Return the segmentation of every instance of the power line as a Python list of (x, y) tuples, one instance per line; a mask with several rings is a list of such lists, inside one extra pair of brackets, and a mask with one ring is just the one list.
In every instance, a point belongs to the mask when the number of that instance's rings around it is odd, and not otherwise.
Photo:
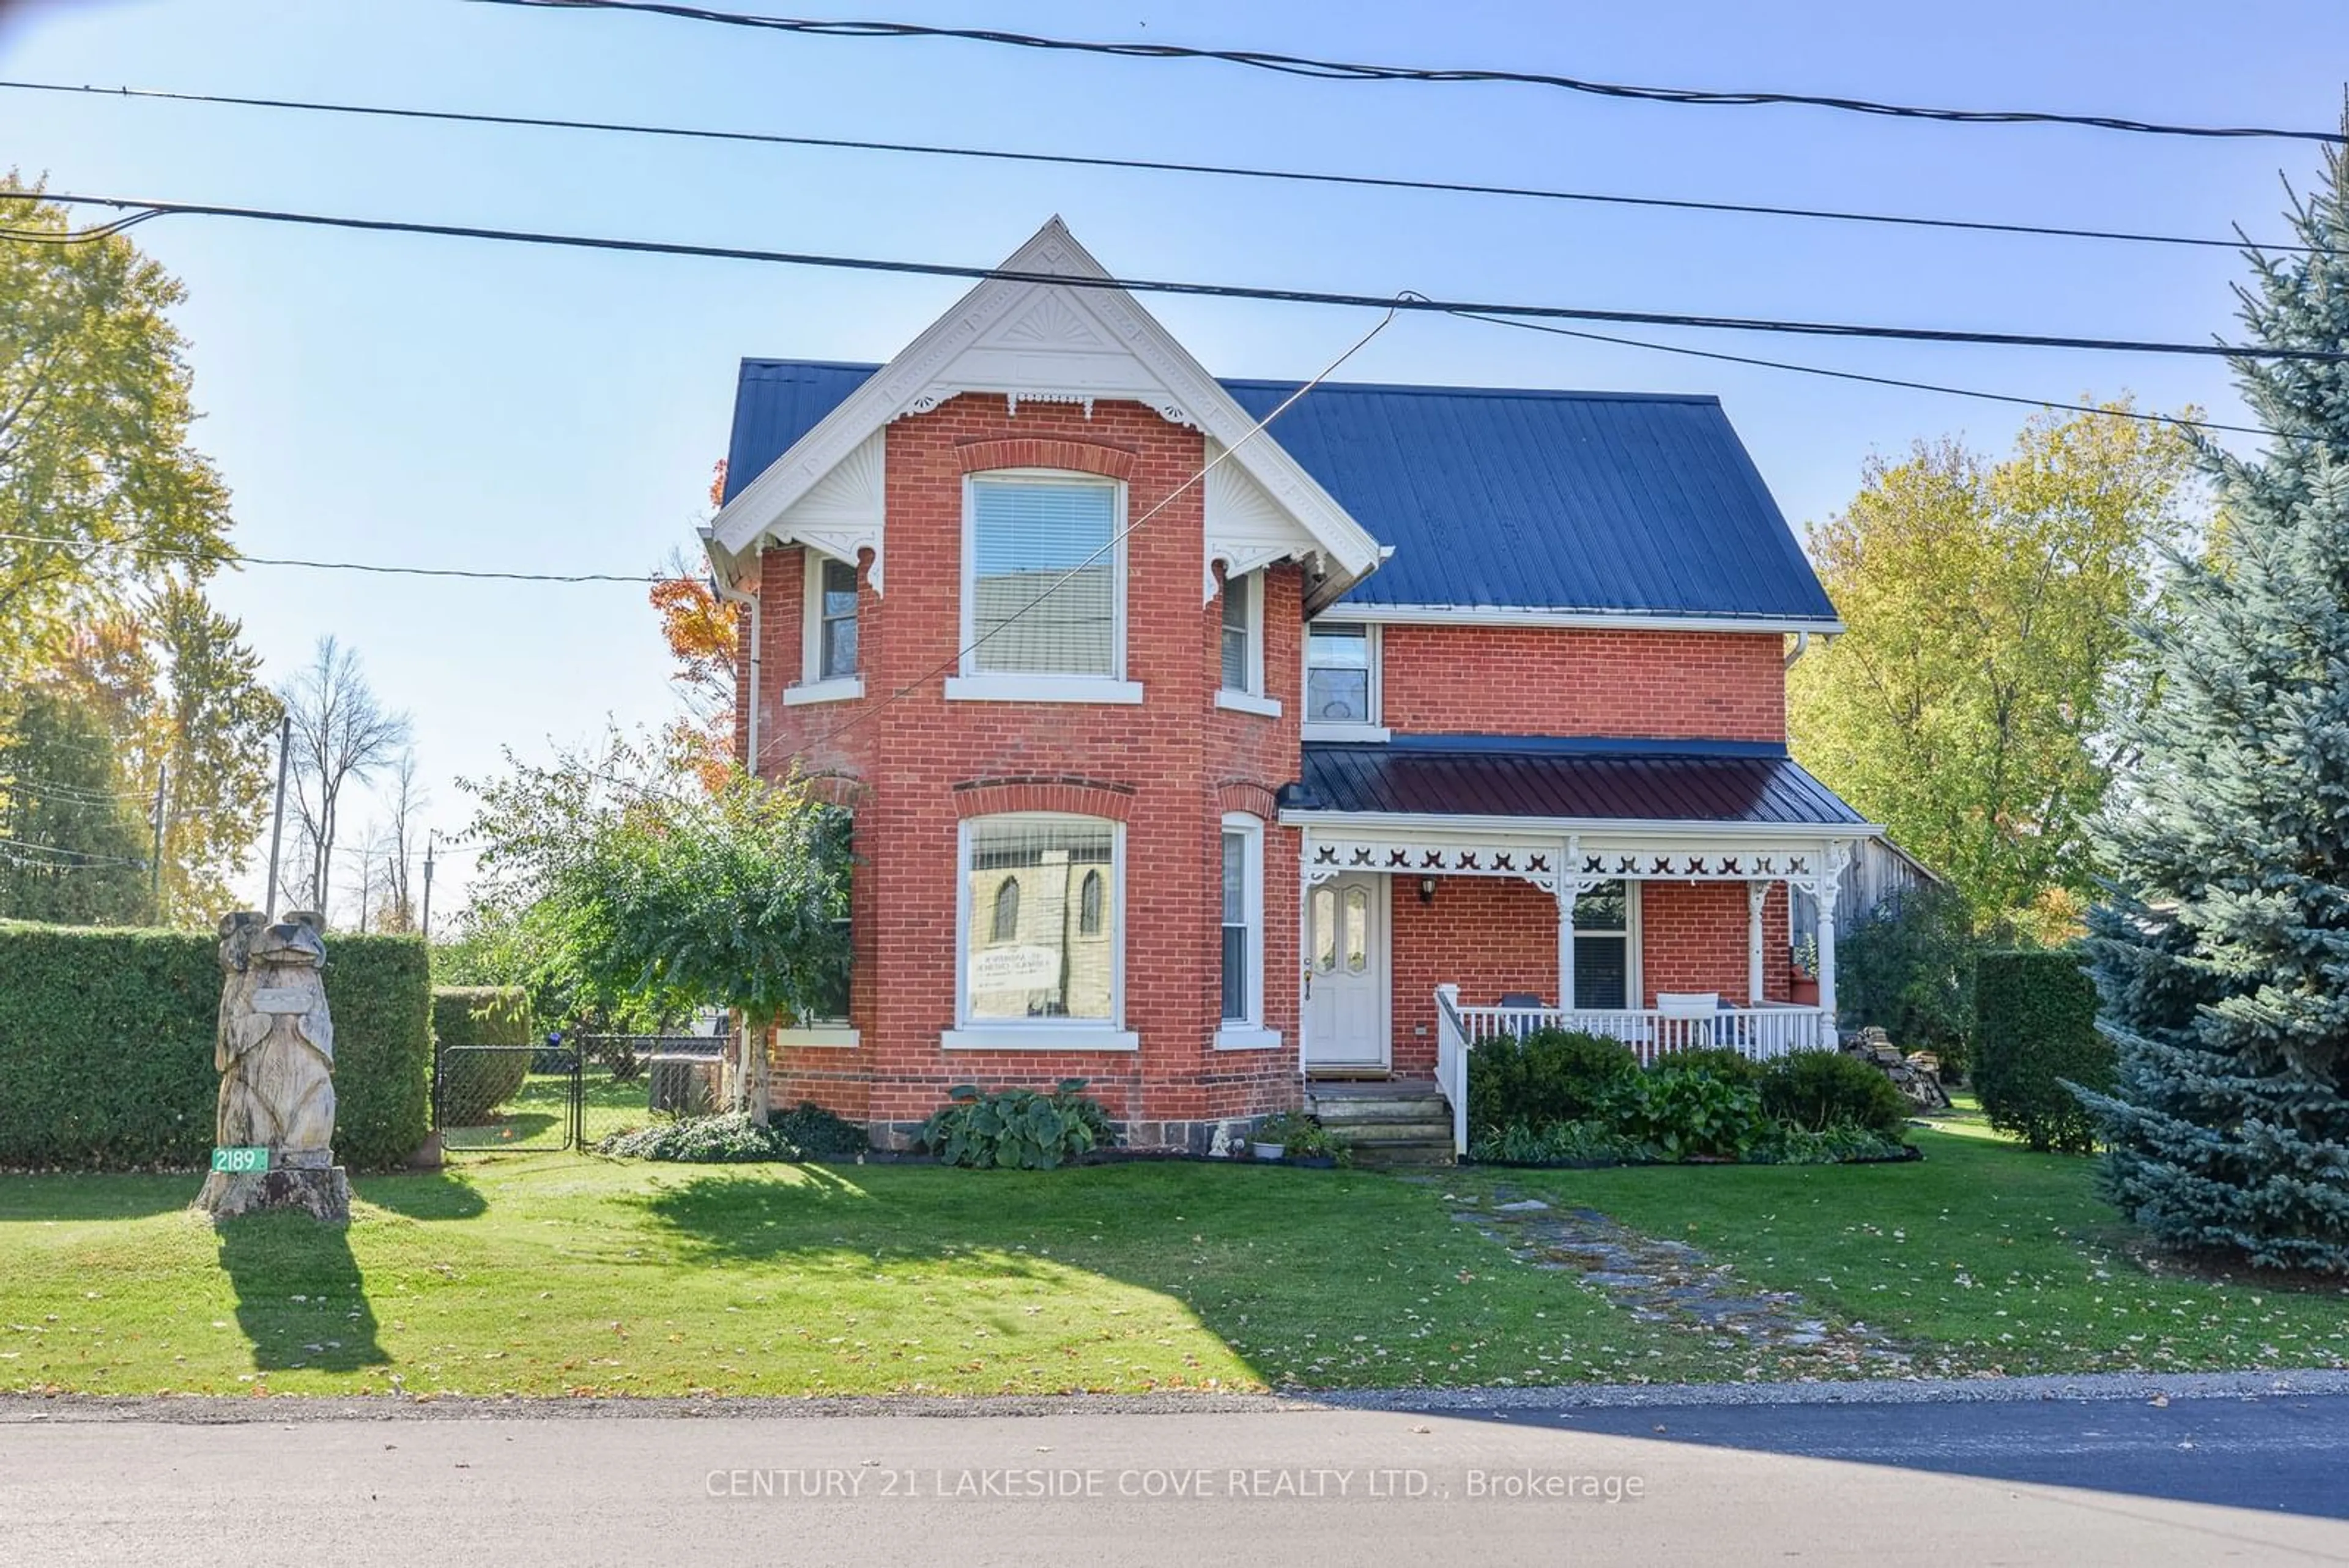
[[(2339, 361), (2349, 359), (2349, 351), (2212, 343), (2199, 344), (2061, 335), (1729, 317), (1545, 305), (1512, 304), (1136, 278), (1096, 277), (971, 265), (712, 245), (312, 213), (284, 210), (51, 192), (0, 192), (0, 197), (19, 201), (153, 210), (157, 213), (212, 216), (365, 232), (409, 234), (633, 254), (669, 254), (830, 269), (978, 281), (995, 280), (1091, 289), (1454, 315), (1477, 314), (1814, 337), (2168, 355), (2235, 359)], [(16, 231), (0, 230), (0, 239), (21, 237)]]
[(149, 792), (109, 792), (86, 786), (73, 785), (17, 777), (0, 778), (0, 793), (25, 793), (51, 795), (68, 800), (90, 804), (102, 804), (119, 801), (145, 802), (149, 797)]
[(726, 142), (1210, 176), (1226, 178), (1488, 196), (1727, 214), (1753, 215), (1989, 234), (2239, 250), (2246, 247), (2280, 253), (2316, 252), (2322, 247), (2218, 237), (1866, 212), (1323, 171), (799, 135), (643, 123), (176, 91), (0, 79), (0, 89), (83, 95), (448, 123), (575, 130)]
[(2267, 436), (2276, 433), (2261, 428), (2064, 400), (1991, 391), (1666, 344), (1550, 325), (1464, 312), (1462, 319), (1653, 351), (1815, 376), (2036, 408), (2053, 409), (2206, 431)]
[(67, 546), (229, 566), (254, 565), (398, 576), (570, 584), (596, 583), (651, 584), (669, 579), (656, 576), (596, 573), (533, 573), (468, 568), (416, 566), (387, 564), (265, 556), (230, 552), (207, 552), (160, 547), (132, 542), (59, 541), (38, 535), (0, 532), (0, 541), (58, 544)]
[(1441, 83), (1503, 83), (1547, 87), (1604, 98), (1689, 106), (1788, 106), (1816, 108), (1882, 117), (1961, 124), (2056, 125), (2160, 136), (2204, 139), (2271, 139), (2338, 145), (2349, 142), (2343, 132), (2252, 126), (2195, 125), (2059, 111), (1963, 109), (1832, 96), (1771, 91), (1698, 89), (1612, 83), (1552, 74), (1491, 68), (1442, 68), (1350, 62), (1257, 50), (1216, 49), (1171, 44), (1073, 40), (992, 29), (949, 27), (895, 22), (825, 20), (752, 15), (652, 0), (475, 0), (479, 3), (533, 8), (629, 12), (819, 37), (869, 39), (936, 38), (985, 43), (1035, 50), (1159, 60), (1211, 60), (1282, 74), (1326, 80)]
[(145, 867), (149, 863), (140, 858), (88, 853), (62, 846), (0, 837), (0, 847), (23, 852), (36, 852), (72, 857), (57, 863), (57, 868), (76, 868), (84, 866), (118, 865)]

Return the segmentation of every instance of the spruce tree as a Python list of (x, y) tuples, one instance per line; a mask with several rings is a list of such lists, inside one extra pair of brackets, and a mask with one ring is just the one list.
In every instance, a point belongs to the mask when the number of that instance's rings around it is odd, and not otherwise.
[[(2141, 633), (2159, 679), (2158, 695), (2128, 735), (2142, 761), (2117, 786), (2101, 834), (2114, 883), (2090, 920), (2090, 965), (2118, 1064), (2110, 1095), (2083, 1094), (2110, 1148), (2102, 1174), (2106, 1197), (2166, 1246), (2273, 1267), (2349, 1273), (2349, 361), (2238, 360), (2237, 379), (2267, 435), (2255, 456), (2240, 457), (2205, 441), (2199, 459), (2214, 487), (2219, 519), (2204, 558), (2178, 565), (2159, 620)], [(2349, 161), (2334, 151), (2321, 191), (2289, 208), (2306, 254), (2250, 255), (2254, 277), (2237, 291), (2251, 340), (2273, 348), (2349, 352)]]

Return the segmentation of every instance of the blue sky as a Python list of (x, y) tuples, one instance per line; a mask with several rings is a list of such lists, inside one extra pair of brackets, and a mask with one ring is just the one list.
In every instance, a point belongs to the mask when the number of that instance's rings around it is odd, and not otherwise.
[[(0, 77), (615, 119), (2197, 233), (2278, 234), (2279, 172), (2305, 186), (2318, 161), (2306, 143), (2160, 140), (2070, 129), (1940, 127), (1795, 109), (1671, 108), (1516, 87), (1318, 83), (1216, 66), (1036, 55), (958, 43), (802, 40), (657, 18), (442, 4), (84, 0), (20, 10), (0, 26)], [(993, 263), (1057, 211), (1112, 271), (1259, 285), (2189, 340), (2230, 330), (2231, 253), (1878, 230), (1790, 221), (524, 130), (365, 122), (241, 109), (0, 92), (0, 156), (63, 190), (880, 256)], [(524, 569), (643, 570), (690, 538), (727, 432), (735, 360), (744, 355), (884, 359), (955, 298), (953, 283), (167, 218), (137, 230), (139, 243), (186, 282), (202, 443), (234, 487), (238, 541), (248, 552)], [(2326, 125), (2339, 110), (2349, 11), (2323, 0), (1782, 4), (1193, 4), (1182, 6), (839, 0), (821, 13), (1434, 64), (1497, 65), (1630, 81), (2100, 112), (2163, 119)], [(216, 586), (277, 675), (329, 629), (357, 646), (386, 700), (410, 710), (442, 830), (468, 814), (454, 778), (493, 769), (501, 744), (530, 752), (673, 711), (653, 617), (632, 587), (453, 584), (253, 567)], [(1866, 457), (1946, 433), (2002, 448), (2025, 411), (1440, 320), (1404, 319), (1349, 366), (1348, 379), (1717, 392), (1798, 527), (1847, 500)], [(2220, 364), (1976, 348), (1651, 335), (1727, 350), (2054, 398), (2131, 390), (2149, 404), (2240, 415)], [(1359, 312), (1222, 301), (1145, 303), (1218, 375), (1308, 376), (1364, 328)]]

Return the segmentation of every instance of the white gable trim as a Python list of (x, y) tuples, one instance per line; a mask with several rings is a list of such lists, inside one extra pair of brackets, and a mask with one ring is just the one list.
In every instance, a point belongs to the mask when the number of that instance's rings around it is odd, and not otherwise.
[[(833, 535), (839, 545), (808, 539), (836, 555), (853, 545), (875, 549), (873, 583), (880, 591), (882, 532), (879, 517), (828, 502), (823, 519), (793, 521), (793, 511), (894, 420), (930, 410), (953, 396), (974, 390), (1003, 394), (1016, 415), (1019, 401), (1093, 402), (1139, 400), (1169, 421), (1195, 427), (1233, 453), (1216, 471), (1237, 470), (1288, 521), (1289, 544), (1320, 556), (1334, 581), (1323, 592), (1339, 592), (1376, 566), (1380, 546), (1301, 466), (1278, 447), (1274, 430), (1247, 440), (1256, 422), (1159, 323), (1123, 290), (992, 278), (984, 280), (747, 485), (712, 520), (709, 540), (712, 562), (725, 574), (762, 537), (793, 538), (792, 528), (812, 526)], [(1055, 217), (1001, 265), (1004, 271), (1100, 279), (1111, 276)], [(1264, 548), (1276, 541), (1269, 524), (1250, 514), (1238, 535)]]

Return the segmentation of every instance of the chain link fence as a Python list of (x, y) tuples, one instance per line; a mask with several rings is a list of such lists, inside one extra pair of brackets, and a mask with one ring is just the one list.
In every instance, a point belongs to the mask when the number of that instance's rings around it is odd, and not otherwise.
[(715, 1035), (581, 1035), (568, 1038), (557, 1034), (540, 1044), (513, 1046), (444, 1045), (434, 1055), (433, 1121), (449, 1152), (541, 1152), (574, 1147), (590, 1150), (615, 1133), (646, 1126), (657, 1115), (705, 1115), (717, 1108), (725, 1039)]

